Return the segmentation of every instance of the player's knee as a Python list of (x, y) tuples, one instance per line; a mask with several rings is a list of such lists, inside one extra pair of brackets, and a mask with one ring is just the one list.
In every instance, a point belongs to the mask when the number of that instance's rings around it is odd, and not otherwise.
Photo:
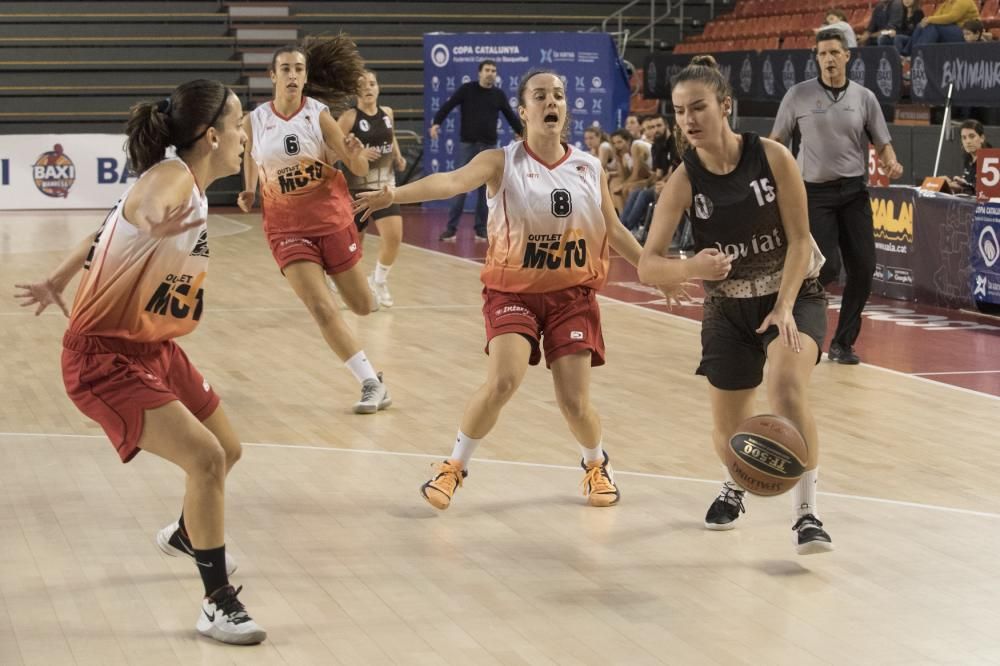
[(227, 469), (230, 469), (241, 459), (243, 450), (240, 441), (234, 440), (221, 443), (225, 454)]
[(361, 316), (365, 316), (371, 313), (374, 303), (371, 294), (367, 290), (361, 294), (349, 296), (346, 293), (342, 294), (345, 303), (354, 314)]
[(590, 409), (590, 402), (583, 396), (576, 394), (577, 395), (560, 396), (558, 402), (561, 412), (567, 420), (574, 421), (579, 421), (583, 420), (589, 415)]
[(311, 315), (321, 328), (331, 324), (336, 321), (337, 313), (334, 305), (326, 300), (307, 301), (306, 305)]
[(806, 388), (805, 383), (792, 372), (779, 377), (771, 377), (772, 384), (769, 390), (772, 407), (778, 414), (787, 415), (799, 414), (807, 406)]
[(490, 395), (491, 400), (500, 403), (505, 403), (510, 400), (517, 388), (518, 383), (514, 375), (500, 374), (489, 380), (487, 385)]
[(225, 477), (227, 468), (227, 452), (213, 435), (209, 434), (198, 442), (196, 451), (192, 458), (187, 471), (190, 476), (205, 483), (222, 483)]

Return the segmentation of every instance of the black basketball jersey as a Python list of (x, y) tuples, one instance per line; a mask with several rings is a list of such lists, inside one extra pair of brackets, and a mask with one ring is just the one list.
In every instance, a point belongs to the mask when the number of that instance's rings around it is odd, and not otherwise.
[(382, 107), (378, 107), (375, 115), (368, 115), (359, 108), (354, 107), (356, 115), (352, 130), (355, 136), (367, 147), (374, 148), (380, 152), (380, 157), (369, 164), (369, 173), (364, 176), (357, 176), (345, 170), (349, 190), (380, 190), (384, 185), (395, 186), (393, 159), (393, 143), (392, 120)]
[(716, 248), (733, 258), (731, 273), (725, 280), (703, 282), (709, 294), (739, 298), (762, 296), (778, 291), (787, 248), (785, 233), (778, 206), (776, 184), (759, 135), (743, 132), (742, 153), (737, 167), (730, 173), (722, 175), (712, 173), (703, 166), (694, 148), (687, 149), (683, 159), (692, 190), (692, 199), (689, 210), (696, 250)]

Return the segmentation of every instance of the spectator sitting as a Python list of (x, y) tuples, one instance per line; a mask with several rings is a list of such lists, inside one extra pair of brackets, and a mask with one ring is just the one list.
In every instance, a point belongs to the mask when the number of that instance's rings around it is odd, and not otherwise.
[(990, 41), (992, 36), (989, 32), (986, 32), (984, 25), (980, 19), (967, 21), (962, 25), (962, 29), (965, 42), (970, 43)]
[(668, 142), (666, 122), (662, 115), (656, 114), (645, 117), (643, 123), (645, 139), (652, 141), (649, 168), (644, 176), (639, 176), (634, 179), (623, 208), (621, 219), (626, 228), (634, 232), (642, 226), (649, 204), (655, 200), (654, 183), (670, 172), (671, 157)]
[(906, 49), (912, 34), (916, 28), (924, 18), (924, 14), (920, 6), (920, 0), (901, 0), (903, 11), (899, 24), (893, 24), (889, 31), (892, 38), (892, 45), (901, 53)]
[(891, 46), (893, 42), (894, 27), (902, 23), (903, 13), (903, 6), (901, 0), (882, 0), (874, 6), (870, 20), (865, 30), (857, 39), (860, 44), (866, 46)]
[(613, 163), (609, 169), (609, 187), (616, 210), (622, 211), (624, 204), (624, 200), (622, 192), (622, 187), (624, 182), (632, 172), (632, 158), (631, 154), (632, 134), (626, 129), (619, 129), (612, 133), (610, 141), (613, 149)]
[(584, 131), (584, 142), (590, 154), (598, 158), (606, 172), (610, 173), (610, 169), (614, 161), (614, 152), (610, 142), (610, 137), (597, 125), (588, 127)]
[(816, 33), (827, 30), (837, 30), (844, 34), (848, 48), (854, 48), (858, 46), (857, 38), (853, 29), (847, 21), (847, 16), (840, 8), (833, 8), (827, 12), (824, 25), (814, 29)]
[(991, 147), (986, 139), (984, 126), (979, 121), (970, 119), (963, 122), (960, 126), (960, 137), (964, 153), (963, 158), (963, 175), (946, 179), (954, 193), (969, 194), (974, 194), (977, 177), (977, 151), (983, 147)]
[(933, 15), (924, 18), (915, 29), (909, 42), (901, 53), (905, 56), (910, 56), (914, 47), (936, 43), (955, 43), (963, 41), (963, 33), (960, 26), (971, 20), (976, 20), (980, 19), (977, 3), (973, 0), (944, 0)]

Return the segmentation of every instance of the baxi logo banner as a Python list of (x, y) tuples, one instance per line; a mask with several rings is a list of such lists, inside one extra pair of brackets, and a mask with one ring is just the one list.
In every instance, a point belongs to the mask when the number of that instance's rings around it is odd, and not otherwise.
[(102, 208), (110, 207), (135, 178), (130, 169), (123, 148), (125, 136), (114, 134), (50, 134), (46, 135), (5, 135), (0, 155), (0, 190), (5, 194), (0, 199), (0, 209), (18, 209), (39, 210)]

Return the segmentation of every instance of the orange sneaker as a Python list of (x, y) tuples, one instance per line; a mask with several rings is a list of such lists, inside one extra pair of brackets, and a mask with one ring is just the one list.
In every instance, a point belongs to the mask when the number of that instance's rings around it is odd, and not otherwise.
[(448, 460), (432, 465), (436, 472), (435, 476), (421, 487), (421, 494), (431, 505), (440, 510), (445, 510), (450, 506), (451, 500), (458, 487), (462, 485), (463, 480), (469, 473), (458, 464)]
[(585, 471), (585, 475), (581, 484), (583, 488), (583, 495), (587, 497), (588, 504), (597, 507), (605, 507), (617, 504), (620, 499), (620, 493), (615, 484), (612, 470), (607, 453), (605, 451), (603, 462), (586, 463), (581, 460), (581, 465)]

